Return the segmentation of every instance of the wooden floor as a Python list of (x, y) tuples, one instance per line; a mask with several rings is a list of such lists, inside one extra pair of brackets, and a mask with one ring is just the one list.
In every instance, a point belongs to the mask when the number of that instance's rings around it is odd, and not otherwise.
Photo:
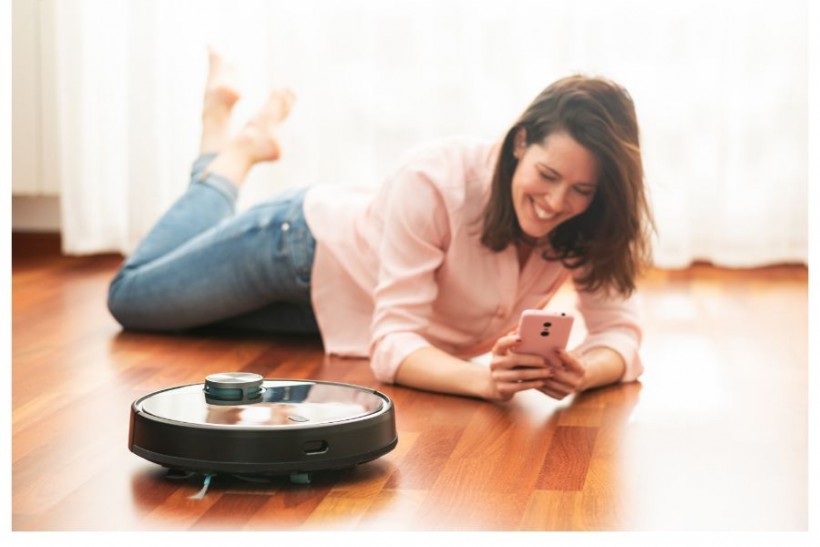
[[(808, 529), (808, 341), (807, 274), (805, 268), (781, 268), (733, 273), (701, 266), (678, 273), (654, 272), (640, 287), (646, 327), (643, 355), (647, 370), (641, 382), (597, 390), (560, 403), (535, 393), (524, 393), (505, 405), (381, 385), (374, 381), (365, 362), (324, 358), (318, 340), (204, 333), (170, 336), (121, 332), (104, 307), (107, 284), (118, 264), (117, 257), (76, 258), (22, 257), (12, 261), (13, 327), (12, 530), (213, 530), (217, 529), (314, 530), (685, 530), (799, 531)], [(318, 474), (309, 487), (278, 480), (262, 485), (217, 475), (203, 500), (190, 499), (202, 486), (201, 480), (168, 479), (163, 469), (130, 453), (127, 444), (130, 403), (141, 395), (161, 388), (201, 381), (208, 373), (251, 370), (270, 378), (311, 378), (355, 383), (380, 389), (395, 401), (400, 441), (396, 449), (382, 458), (348, 471)], [(562, 303), (572, 303), (570, 293), (561, 292)]]

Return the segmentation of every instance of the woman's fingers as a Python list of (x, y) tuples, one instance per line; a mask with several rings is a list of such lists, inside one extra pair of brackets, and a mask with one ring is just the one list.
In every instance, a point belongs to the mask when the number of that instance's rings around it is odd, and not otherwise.
[(564, 349), (560, 349), (555, 353), (560, 360), (566, 370), (572, 373), (583, 375), (586, 373), (586, 369), (583, 365), (578, 356), (573, 353), (569, 352)]
[(495, 344), (492, 351), (493, 354), (503, 354), (512, 350), (513, 350), (520, 340), (520, 338), (514, 333), (510, 333), (498, 339)]
[(551, 377), (553, 373), (549, 368), (543, 367), (523, 367), (521, 368), (503, 369), (499, 368), (491, 371), (493, 380), (500, 383), (515, 383), (535, 381), (542, 381)]
[(546, 387), (559, 391), (570, 393), (578, 391), (576, 384), (565, 379), (560, 377), (558, 373), (554, 373), (553, 377), (545, 379), (544, 383)]
[(510, 382), (504, 382), (496, 383), (496, 389), (501, 394), (504, 399), (508, 399), (518, 392), (533, 389), (538, 389), (542, 387), (544, 383), (542, 380), (534, 380), (530, 381)]
[(514, 332), (502, 337), (497, 340), (492, 352), (492, 360), (489, 368), (493, 371), (514, 369), (520, 367), (531, 367), (544, 368), (546, 365), (546, 360), (541, 356), (526, 354), (520, 354), (515, 352), (516, 347), (521, 340)]
[[(491, 379), (498, 394), (506, 401), (518, 392), (533, 389), (538, 389), (544, 387), (545, 381), (552, 376), (553, 371), (545, 366), (540, 358), (534, 361), (537, 366), (520, 366), (521, 360), (518, 355), (513, 353), (506, 357), (511, 357), (510, 363), (516, 365), (510, 368), (509, 363), (492, 363), (490, 373)], [(526, 361), (533, 361), (530, 359), (522, 359)]]
[(583, 364), (576, 354), (568, 352), (564, 350), (560, 350), (555, 353), (559, 365), (551, 367), (553, 372), (552, 376), (544, 382), (544, 386), (538, 390), (555, 399), (562, 399), (568, 395), (575, 393), (581, 390), (586, 373), (586, 370)]
[(556, 389), (551, 386), (545, 385), (545, 386), (538, 388), (538, 390), (552, 398), (559, 400), (564, 398), (571, 393), (567, 391), (560, 389)]
[(544, 359), (538, 356), (522, 354), (518, 354), (510, 352), (505, 355), (494, 356), (490, 365), (490, 369), (494, 371), (499, 370), (507, 370), (519, 368), (546, 368), (546, 363)]

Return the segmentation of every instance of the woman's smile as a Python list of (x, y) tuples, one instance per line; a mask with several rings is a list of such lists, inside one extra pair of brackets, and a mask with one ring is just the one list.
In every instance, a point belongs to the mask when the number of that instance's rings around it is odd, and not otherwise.
[(531, 203), (536, 217), (543, 221), (550, 221), (558, 217), (559, 213), (555, 212), (551, 212), (546, 208), (538, 203), (532, 196), (527, 197)]

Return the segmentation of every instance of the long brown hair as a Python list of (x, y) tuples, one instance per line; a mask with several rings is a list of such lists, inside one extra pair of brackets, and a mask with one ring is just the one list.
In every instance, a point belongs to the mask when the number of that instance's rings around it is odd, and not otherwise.
[(523, 128), (526, 134), (526, 145), (543, 142), (551, 133), (565, 132), (595, 156), (599, 166), (599, 178), (595, 196), (585, 212), (562, 223), (548, 234), (543, 259), (558, 260), (571, 269), (584, 268), (578, 280), (584, 290), (613, 289), (626, 296), (634, 291), (637, 276), (651, 261), (650, 234), (654, 223), (645, 190), (637, 120), (633, 101), (625, 89), (610, 80), (576, 75), (556, 81), (544, 90), (528, 107), (505, 136), (493, 176), (490, 197), (483, 214), (481, 243), (496, 253), (515, 243), (533, 244), (519, 226), (513, 205), (511, 183), (518, 161), (514, 156), (515, 136)]

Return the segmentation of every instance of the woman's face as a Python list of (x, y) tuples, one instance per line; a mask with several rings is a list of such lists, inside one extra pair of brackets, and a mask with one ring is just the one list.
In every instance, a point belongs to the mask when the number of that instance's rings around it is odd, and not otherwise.
[(512, 180), (512, 194), (513, 204), (520, 227), (527, 236), (536, 239), (543, 238), (561, 223), (584, 212), (592, 201), (597, 187), (598, 163), (594, 155), (563, 131), (549, 134), (541, 143), (526, 145), (526, 133), (521, 128), (517, 134), (514, 154), (518, 161)]

